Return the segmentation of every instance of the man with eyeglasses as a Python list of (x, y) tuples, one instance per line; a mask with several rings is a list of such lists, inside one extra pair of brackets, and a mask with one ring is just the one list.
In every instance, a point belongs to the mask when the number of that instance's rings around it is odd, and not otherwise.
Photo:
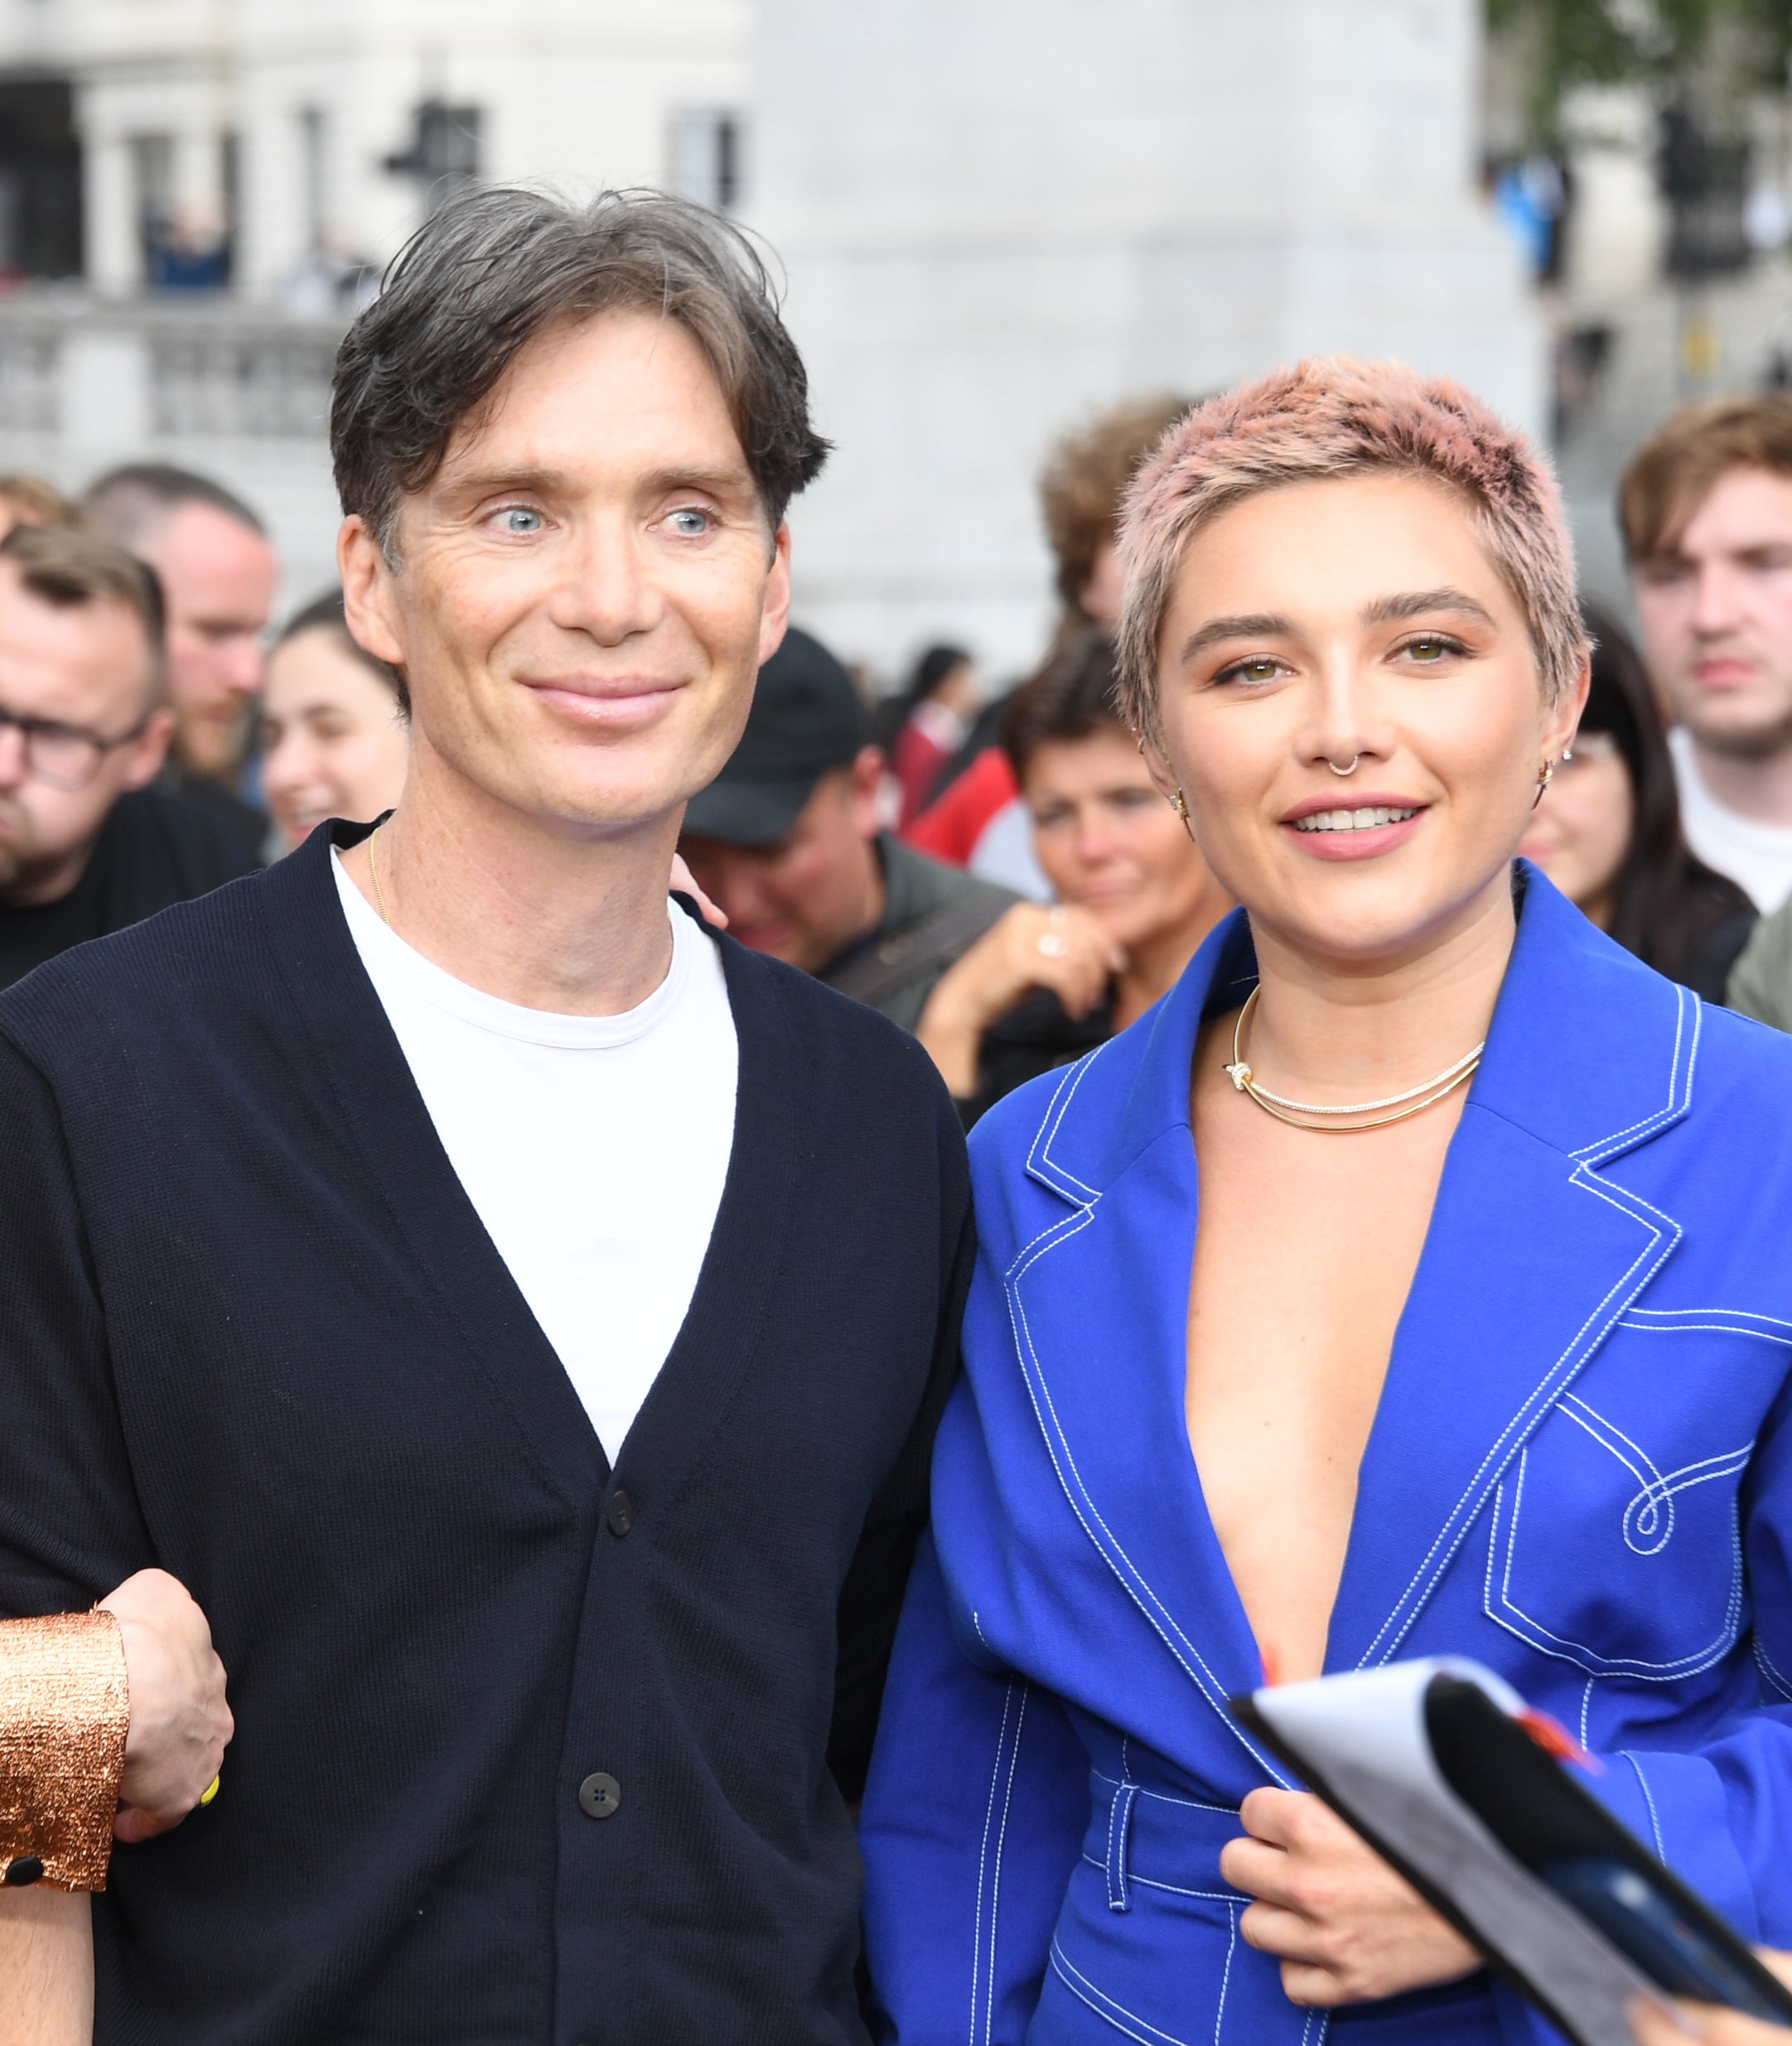
[(107, 934), (254, 870), (254, 857), (225, 823), (200, 805), (148, 788), (162, 765), (174, 725), (167, 698), (162, 596), (152, 571), (112, 544), (67, 528), (18, 527), (0, 543), (0, 987), (80, 942)]

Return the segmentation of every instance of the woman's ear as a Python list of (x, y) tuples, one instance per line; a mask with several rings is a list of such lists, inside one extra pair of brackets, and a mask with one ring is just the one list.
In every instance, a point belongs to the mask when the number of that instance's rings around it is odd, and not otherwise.
[(1142, 736), (1138, 738), (1138, 749), (1154, 787), (1173, 806), (1181, 791), (1173, 770), (1153, 739)]
[(1588, 697), (1591, 677), (1591, 654), (1582, 654), (1573, 686), (1551, 710), (1547, 719), (1544, 741), (1545, 758), (1558, 762), (1572, 746)]

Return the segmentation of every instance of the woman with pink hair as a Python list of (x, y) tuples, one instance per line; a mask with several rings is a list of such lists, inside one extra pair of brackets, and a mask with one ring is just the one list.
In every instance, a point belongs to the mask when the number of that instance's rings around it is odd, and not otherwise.
[(938, 1437), (931, 1532), (910, 1582), (864, 1816), (868, 1952), (884, 2035), (908, 2045), (1314, 2045), (1532, 2046), (1555, 2036), (1401, 1880), (1238, 1725), (1226, 1701), (1263, 1683), (1449, 1653), (1488, 1663), (1603, 1759), (1598, 1794), (1753, 1939), (1792, 1942), (1792, 1881), (1782, 1847), (1792, 1774), (1792, 1042), (1704, 1005), (1605, 937), (1515, 850), (1576, 730), (1588, 667), (1559, 495), (1542, 458), (1465, 391), (1398, 367), (1312, 361), (1207, 403), (1170, 431), (1133, 486), (1122, 540), (1121, 697), (1158, 784), (1239, 910), (1215, 929), (1171, 992), (1128, 1031), (999, 1104), (972, 1138), (980, 1257), (964, 1331), (965, 1369)]

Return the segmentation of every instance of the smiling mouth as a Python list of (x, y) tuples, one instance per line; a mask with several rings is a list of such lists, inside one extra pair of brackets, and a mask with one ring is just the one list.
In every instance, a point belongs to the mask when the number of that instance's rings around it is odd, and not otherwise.
[(1404, 808), (1376, 806), (1355, 808), (1338, 808), (1316, 813), (1296, 820), (1293, 828), (1301, 832), (1345, 832), (1379, 828), (1406, 821), (1418, 813), (1418, 806)]

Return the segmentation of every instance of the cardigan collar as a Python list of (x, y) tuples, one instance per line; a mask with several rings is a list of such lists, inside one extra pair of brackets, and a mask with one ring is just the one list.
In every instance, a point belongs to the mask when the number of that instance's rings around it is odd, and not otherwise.
[(612, 1466), (570, 1379), (499, 1254), (451, 1164), (348, 929), (330, 866), (333, 851), (360, 842), (375, 827), (333, 820), (263, 876), (257, 894), (287, 982), (288, 999), (312, 1044), (328, 1097), (339, 1104), (369, 1175), (436, 1295), (462, 1356), (491, 1380), (543, 1469), (575, 1510), (588, 1513), (620, 1474), (637, 1503), (667, 1504), (694, 1480), (751, 1358), (738, 1332), (756, 1324), (780, 1271), (797, 1167), (790, 1028), (767, 963), (717, 933), (740, 1054), (735, 1131), (722, 1200), (688, 1315)]

